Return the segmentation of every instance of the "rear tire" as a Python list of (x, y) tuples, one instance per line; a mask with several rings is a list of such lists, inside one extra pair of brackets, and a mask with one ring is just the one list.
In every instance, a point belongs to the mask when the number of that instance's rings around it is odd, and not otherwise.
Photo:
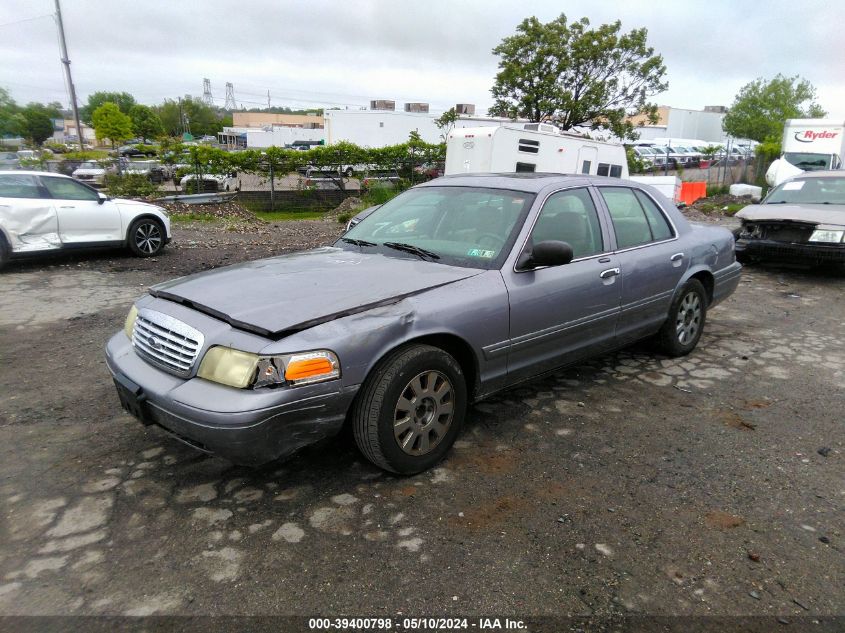
[(160, 221), (150, 218), (141, 218), (134, 221), (130, 227), (127, 238), (129, 247), (133, 254), (139, 257), (151, 257), (157, 255), (164, 248), (166, 236), (164, 226)]
[(696, 279), (690, 279), (683, 287), (673, 301), (666, 321), (658, 334), (656, 339), (658, 347), (662, 352), (671, 357), (678, 357), (687, 355), (695, 348), (702, 334), (706, 319), (707, 295), (704, 286)]
[(411, 345), (397, 350), (380, 361), (362, 386), (351, 411), (352, 431), (357, 445), (367, 459), (384, 470), (405, 475), (415, 474), (431, 468), (445, 456), (459, 434), (466, 413), (467, 393), (465, 379), (460, 366), (452, 356), (438, 348), (426, 345)]

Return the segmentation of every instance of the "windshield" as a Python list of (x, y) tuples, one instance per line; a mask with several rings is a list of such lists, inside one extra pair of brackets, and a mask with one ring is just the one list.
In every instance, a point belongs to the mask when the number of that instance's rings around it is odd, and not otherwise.
[(833, 177), (794, 179), (783, 183), (773, 190), (767, 197), (763, 204), (818, 204), (845, 205), (845, 176), (835, 176)]
[(377, 252), (396, 257), (414, 257), (462, 267), (490, 269), (500, 267), (511, 247), (535, 196), (534, 194), (509, 190), (465, 187), (420, 187), (405, 192), (386, 203), (347, 232), (335, 245), (342, 248)]
[(83, 162), (79, 167), (79, 169), (99, 169), (100, 167), (97, 163), (91, 162)]
[(831, 154), (804, 153), (792, 152), (786, 152), (783, 157), (790, 163), (796, 167), (805, 171), (824, 170), (831, 168), (830, 162), (831, 158)]

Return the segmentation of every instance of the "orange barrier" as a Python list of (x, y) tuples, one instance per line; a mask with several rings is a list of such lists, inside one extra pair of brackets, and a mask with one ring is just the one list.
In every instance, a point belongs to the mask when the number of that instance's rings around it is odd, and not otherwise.
[(680, 201), (690, 205), (700, 198), (706, 197), (706, 182), (684, 182), (681, 184)]

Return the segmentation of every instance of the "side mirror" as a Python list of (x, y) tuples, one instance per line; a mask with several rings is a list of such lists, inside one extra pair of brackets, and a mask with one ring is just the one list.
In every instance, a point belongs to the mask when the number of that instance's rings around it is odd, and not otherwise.
[(517, 265), (518, 269), (531, 269), (544, 266), (558, 266), (567, 264), (571, 262), (574, 256), (572, 246), (566, 242), (549, 240), (540, 242), (534, 245), (530, 253), (524, 253)]
[(98, 204), (102, 205), (105, 201), (110, 200), (109, 196), (101, 192), (98, 192)]

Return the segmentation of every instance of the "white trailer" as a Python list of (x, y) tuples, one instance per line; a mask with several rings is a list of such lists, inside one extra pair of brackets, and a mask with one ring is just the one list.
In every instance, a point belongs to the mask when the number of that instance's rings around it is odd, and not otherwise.
[(773, 162), (766, 175), (768, 185), (775, 186), (788, 178), (806, 171), (841, 169), (845, 150), (845, 123), (840, 120), (810, 119), (790, 119), (785, 122), (781, 157)]
[(569, 174), (585, 174), (625, 178), (629, 176), (625, 150), (622, 145), (593, 140), (572, 134), (562, 133), (555, 126), (541, 123), (508, 124), (497, 127), (479, 127), (454, 129), (448, 134), (446, 150), (445, 174), (533, 172), (543, 172)]

